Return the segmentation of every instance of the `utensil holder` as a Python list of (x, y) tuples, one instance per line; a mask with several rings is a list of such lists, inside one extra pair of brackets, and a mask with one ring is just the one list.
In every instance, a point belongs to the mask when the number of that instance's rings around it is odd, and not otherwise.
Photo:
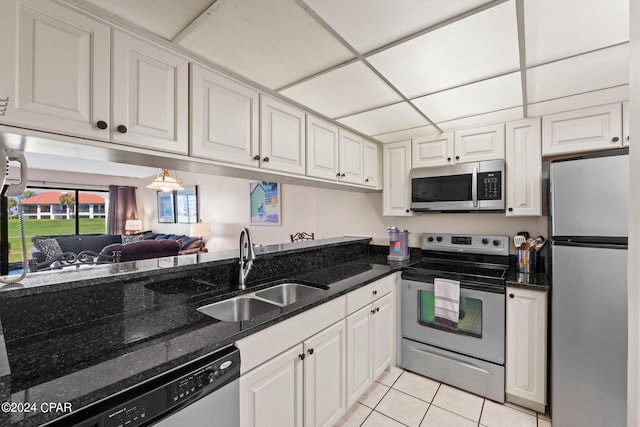
[(537, 271), (539, 255), (539, 252), (532, 250), (527, 250), (517, 249), (516, 252), (517, 261), (516, 266), (516, 270), (523, 273), (533, 273)]

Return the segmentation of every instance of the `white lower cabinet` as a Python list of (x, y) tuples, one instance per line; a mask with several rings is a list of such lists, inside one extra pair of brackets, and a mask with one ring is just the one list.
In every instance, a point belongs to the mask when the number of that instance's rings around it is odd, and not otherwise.
[(258, 367), (240, 378), (240, 391), (241, 425), (249, 427), (296, 426), (331, 426), (346, 412), (345, 397), (345, 324), (342, 320)]
[(511, 287), (507, 287), (506, 326), (506, 397), (507, 401), (544, 413), (546, 404), (547, 374), (546, 370), (547, 362), (547, 292)]
[(347, 311), (348, 315), (346, 319), (347, 339), (347, 407), (351, 407), (383, 371), (390, 366), (394, 344), (394, 316), (392, 292), (396, 275), (391, 275), (355, 291), (347, 295)]

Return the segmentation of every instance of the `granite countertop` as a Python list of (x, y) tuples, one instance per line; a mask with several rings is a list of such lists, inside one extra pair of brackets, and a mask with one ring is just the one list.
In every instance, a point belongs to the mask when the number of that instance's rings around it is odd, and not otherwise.
[[(74, 411), (170, 369), (229, 345), (241, 338), (296, 315), (392, 273), (397, 268), (388, 264), (385, 256), (373, 253), (361, 255), (346, 261), (293, 273), (285, 279), (326, 286), (328, 288), (320, 296), (283, 307), (248, 321), (238, 322), (223, 322), (198, 312), (196, 308), (242, 293), (250, 293), (286, 280), (282, 278), (253, 285), (243, 292), (224, 287), (205, 276), (176, 278), (164, 281), (151, 279), (146, 275), (134, 276), (125, 281), (102, 275), (97, 280), (103, 285), (94, 288), (90, 294), (79, 283), (52, 282), (66, 301), (53, 311), (58, 313), (75, 303), (88, 304), (92, 310), (112, 310), (106, 316), (103, 312), (92, 321), (72, 323), (40, 333), (38, 323), (60, 321), (55, 319), (38, 319), (33, 324), (4, 321), (15, 318), (10, 311), (24, 295), (37, 304), (39, 298), (47, 298), (50, 304), (57, 304), (40, 279), (14, 290), (13, 298), (5, 299), (0, 340), (0, 390), (4, 390), (3, 402), (70, 403)], [(333, 241), (318, 241), (292, 247), (288, 244), (257, 249), (258, 259), (284, 253), (291, 254), (321, 245), (335, 246), (338, 252), (341, 244), (359, 242), (356, 238), (340, 238)], [(35, 426), (65, 415), (65, 413), (20, 412), (12, 414), (0, 413), (0, 425)], [(223, 269), (236, 265), (237, 261), (212, 253), (214, 260), (204, 261)], [(86, 272), (73, 272), (74, 276), (85, 276)], [(34, 320), (39, 315), (33, 312)]]

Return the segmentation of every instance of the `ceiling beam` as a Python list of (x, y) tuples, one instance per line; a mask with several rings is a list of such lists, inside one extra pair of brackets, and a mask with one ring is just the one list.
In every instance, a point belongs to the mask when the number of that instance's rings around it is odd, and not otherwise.
[(523, 117), (528, 119), (528, 105), (527, 82), (526, 54), (525, 31), (524, 0), (516, 0), (516, 11), (518, 38), (521, 85), (523, 109)]

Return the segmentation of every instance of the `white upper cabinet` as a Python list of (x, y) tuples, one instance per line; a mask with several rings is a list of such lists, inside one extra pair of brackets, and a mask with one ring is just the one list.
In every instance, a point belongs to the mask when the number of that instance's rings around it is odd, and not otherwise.
[(304, 175), (305, 171), (305, 113), (283, 102), (261, 94), (260, 98), (261, 112), (261, 156), (260, 167), (271, 170)]
[(409, 170), (411, 165), (411, 140), (383, 144), (383, 215), (388, 216), (408, 216), (412, 215), (410, 208), (411, 195), (410, 192)]
[(356, 134), (340, 129), (339, 134), (339, 148), (340, 152), (339, 159), (339, 163), (340, 181), (357, 184), (362, 184), (363, 180), (363, 153), (364, 139)]
[(153, 45), (118, 31), (114, 31), (113, 43), (113, 115), (112, 137), (113, 141), (130, 145), (184, 154), (188, 153), (188, 62), (183, 58)]
[(453, 163), (454, 141), (454, 133), (443, 133), (437, 136), (423, 137), (412, 140), (412, 168), (448, 165)]
[(311, 115), (307, 115), (307, 176), (335, 180), (339, 178), (338, 166), (339, 144), (339, 129), (337, 126), (315, 117)]
[(454, 132), (454, 159), (456, 163), (462, 163), (489, 160), (500, 159), (504, 158), (505, 150), (505, 133), (503, 124), (494, 125)]
[(363, 164), (364, 171), (363, 180), (363, 184), (366, 186), (376, 188), (380, 188), (380, 164), (379, 145), (370, 141), (366, 140), (364, 141)]
[(105, 140), (109, 140), (110, 100), (110, 28), (85, 16), (50, 2), (34, 1), (16, 2), (12, 0), (0, 1), (0, 20), (3, 28), (0, 40), (0, 51), (3, 59), (0, 64), (0, 98), (10, 98), (6, 114), (0, 117), (0, 122), (35, 129)]
[(540, 118), (535, 118), (506, 123), (506, 216), (539, 216), (543, 213), (541, 209), (542, 195), (542, 171), (541, 148), (541, 131)]
[(542, 120), (542, 155), (544, 156), (614, 148), (622, 146), (622, 112), (621, 104), (616, 103), (544, 116)]
[(209, 70), (197, 65), (191, 64), (191, 152), (193, 156), (251, 166), (258, 166), (259, 154), (259, 135), (258, 131), (259, 109), (259, 98), (258, 91), (220, 74)]

